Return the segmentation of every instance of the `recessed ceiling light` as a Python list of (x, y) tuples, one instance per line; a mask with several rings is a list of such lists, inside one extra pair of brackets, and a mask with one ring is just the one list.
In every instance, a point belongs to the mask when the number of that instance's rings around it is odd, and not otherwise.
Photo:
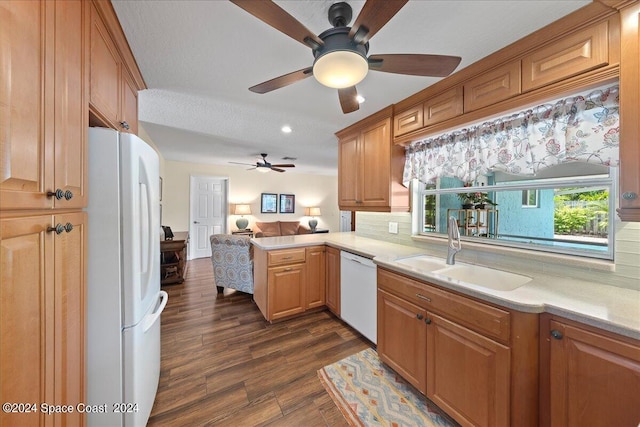
[(364, 102), (365, 102), (365, 98), (361, 95), (357, 95), (356, 99), (360, 105), (361, 104)]
[(292, 128), (290, 126), (286, 125), (284, 125), (281, 129), (282, 132), (285, 133), (290, 133), (292, 132)]

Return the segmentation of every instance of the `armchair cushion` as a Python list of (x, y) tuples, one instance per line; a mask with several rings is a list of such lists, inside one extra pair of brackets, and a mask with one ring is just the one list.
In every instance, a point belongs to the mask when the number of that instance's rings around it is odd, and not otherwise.
[(235, 289), (246, 293), (253, 294), (253, 271), (252, 248), (249, 236), (241, 235), (214, 234), (210, 236), (210, 240), (212, 252), (211, 258), (213, 266), (215, 286)]

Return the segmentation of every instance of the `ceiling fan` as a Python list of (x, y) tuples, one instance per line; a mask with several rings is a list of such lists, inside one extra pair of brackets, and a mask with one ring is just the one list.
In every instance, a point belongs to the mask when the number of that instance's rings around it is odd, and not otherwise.
[(277, 77), (249, 88), (253, 92), (263, 94), (283, 87), (304, 79), (312, 75), (323, 85), (337, 89), (342, 110), (345, 114), (358, 110), (357, 91), (355, 85), (364, 79), (369, 69), (383, 72), (421, 76), (446, 77), (460, 64), (461, 58), (456, 56), (417, 54), (387, 54), (366, 56), (369, 49), (369, 41), (409, 0), (367, 0), (352, 27), (347, 27), (352, 17), (352, 8), (347, 2), (340, 2), (331, 5), (328, 12), (329, 21), (333, 27), (316, 36), (302, 24), (271, 0), (258, 1), (254, 0), (229, 0), (262, 21), (312, 49), (315, 60), (312, 66)]
[(262, 158), (262, 162), (258, 161), (254, 164), (234, 162), (228, 162), (234, 164), (254, 166), (254, 167), (247, 169), (250, 170), (256, 169), (261, 172), (267, 172), (271, 170), (278, 172), (285, 172), (285, 170), (280, 168), (290, 168), (296, 166), (293, 164), (273, 164), (266, 161), (266, 156), (269, 155), (265, 153), (261, 153)]

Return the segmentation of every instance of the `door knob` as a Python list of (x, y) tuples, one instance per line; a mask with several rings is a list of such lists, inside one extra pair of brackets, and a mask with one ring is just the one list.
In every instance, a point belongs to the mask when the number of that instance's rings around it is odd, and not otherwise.
[(424, 320), (427, 325), (431, 324), (432, 320), (427, 317)]
[(73, 226), (72, 224), (68, 222), (64, 227), (65, 231), (68, 233), (72, 231), (73, 230)]
[(550, 333), (552, 337), (558, 340), (562, 339), (563, 338), (563, 334), (559, 331), (554, 329), (553, 331), (552, 329)]
[(47, 192), (47, 197), (54, 197), (58, 200), (61, 200), (64, 196), (65, 198), (65, 192), (61, 189), (56, 189), (55, 191), (51, 191)]
[(422, 314), (418, 313), (417, 315), (416, 313), (416, 317), (418, 320), (422, 320), (424, 316)]
[(53, 230), (56, 234), (60, 234), (65, 231), (65, 227), (61, 224), (60, 225), (59, 223), (54, 226), (51, 226), (47, 228), (47, 232), (52, 232)]

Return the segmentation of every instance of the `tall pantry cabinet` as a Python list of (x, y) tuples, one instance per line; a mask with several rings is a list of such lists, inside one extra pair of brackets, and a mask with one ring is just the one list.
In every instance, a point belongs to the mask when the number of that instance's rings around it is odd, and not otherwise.
[(86, 204), (86, 142), (88, 118), (88, 55), (89, 3), (73, 1), (1, 1), (0, 6), (0, 125), (2, 132), (0, 148), (0, 401), (38, 406), (6, 408), (0, 414), (0, 425), (83, 425), (84, 417), (77, 412), (45, 416), (40, 405), (75, 405), (84, 401), (85, 317), (85, 215), (81, 210)]

